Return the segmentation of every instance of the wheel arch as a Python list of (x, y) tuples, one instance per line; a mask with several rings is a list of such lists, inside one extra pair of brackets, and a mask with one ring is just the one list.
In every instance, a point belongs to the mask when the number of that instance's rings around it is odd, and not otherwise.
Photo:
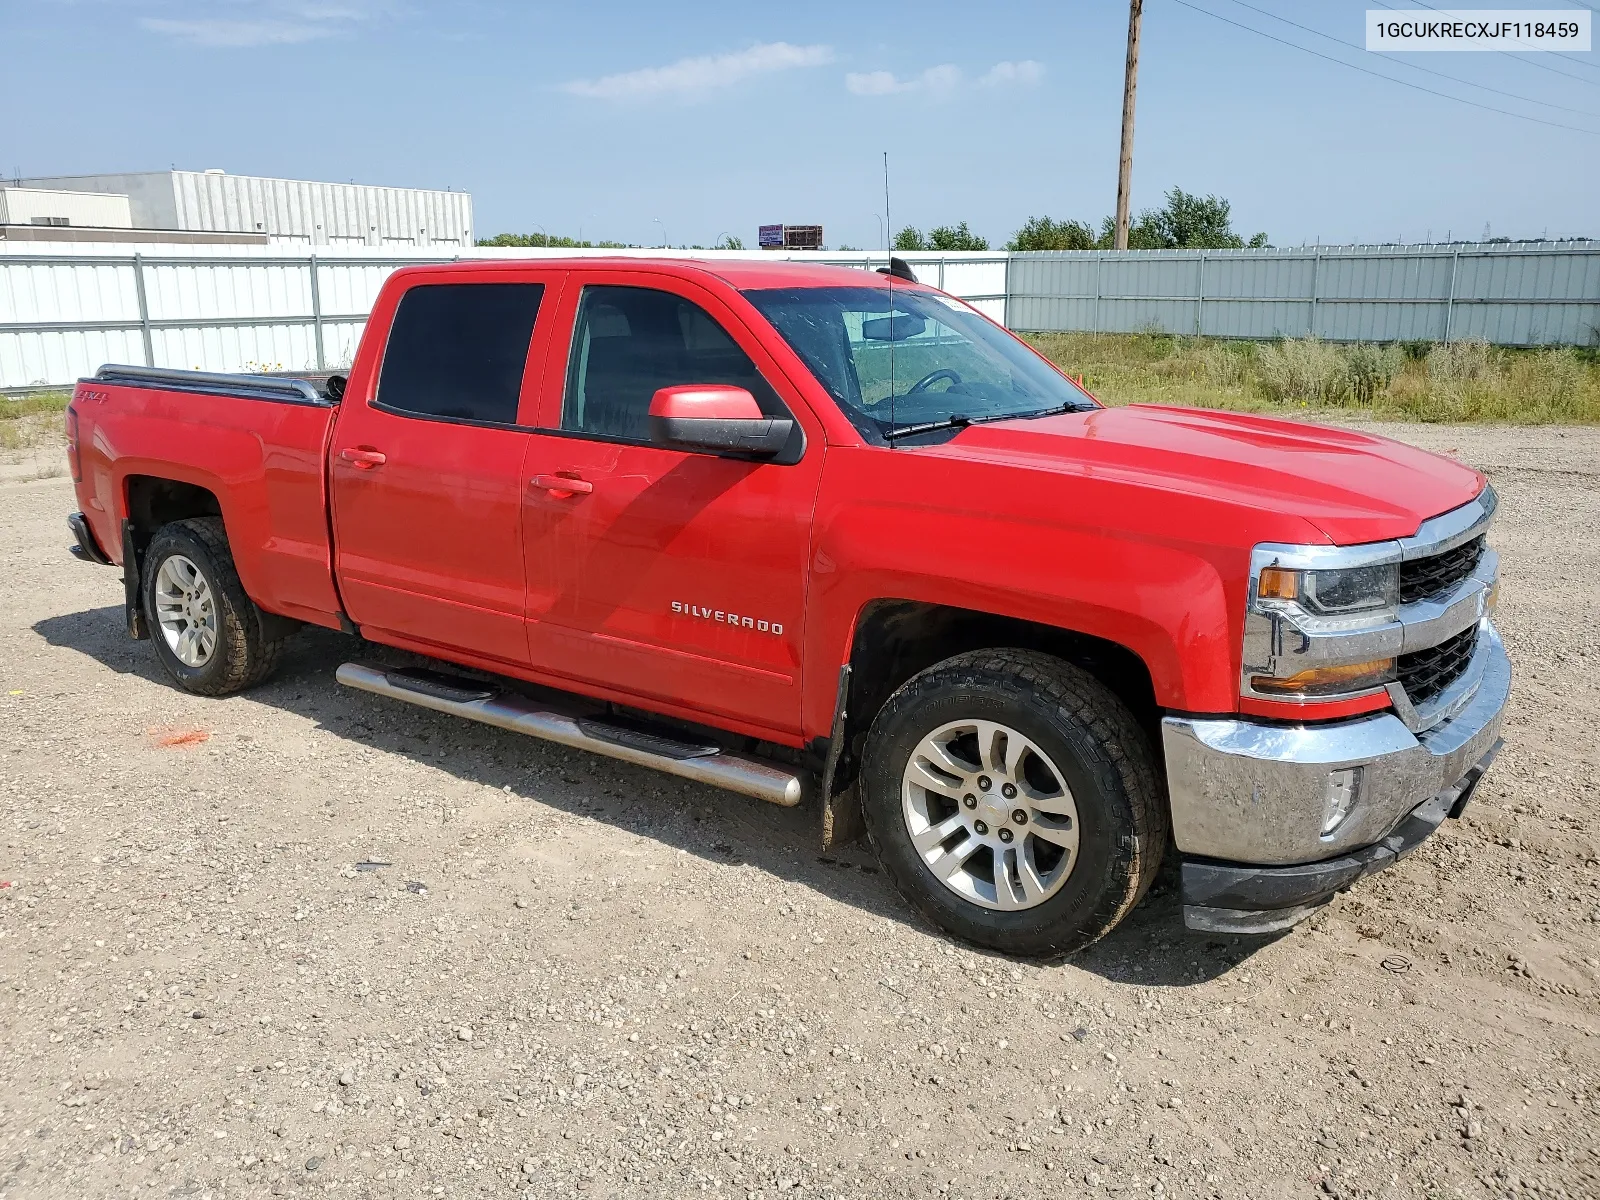
[(196, 517), (215, 516), (226, 521), (218, 492), (211, 487), (180, 479), (148, 474), (130, 474), (124, 480), (124, 496), (126, 517), (142, 547), (162, 527), (175, 521)]
[(824, 795), (824, 843), (829, 846), (853, 839), (862, 829), (854, 786), (859, 775), (867, 734), (876, 715), (894, 692), (915, 675), (954, 656), (974, 650), (1009, 648), (1041, 651), (1084, 670), (1124, 702), (1153, 749), (1160, 747), (1160, 711), (1151, 670), (1140, 655), (1125, 645), (1094, 635), (1025, 619), (938, 603), (901, 599), (876, 599), (864, 606), (855, 624), (850, 645), (848, 687), (840, 690), (845, 712), (836, 758)]

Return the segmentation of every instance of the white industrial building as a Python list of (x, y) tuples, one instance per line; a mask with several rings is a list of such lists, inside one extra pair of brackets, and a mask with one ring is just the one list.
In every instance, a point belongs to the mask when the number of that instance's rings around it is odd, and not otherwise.
[(75, 190), (0, 187), (0, 225), (31, 225), (44, 227), (81, 226), (120, 229), (132, 228), (133, 223), (129, 198), (125, 195)]
[[(262, 236), (272, 245), (315, 247), (365, 246), (402, 248), (469, 247), (475, 243), (470, 193), (232, 175), (220, 170), (194, 171), (173, 170), (119, 174), (29, 178), (16, 181), (18, 189), (59, 195), (97, 193), (120, 197), (134, 229)], [(33, 224), (95, 224), (70, 218), (56, 221), (33, 220)], [(61, 212), (77, 212), (72, 203), (63, 202)]]

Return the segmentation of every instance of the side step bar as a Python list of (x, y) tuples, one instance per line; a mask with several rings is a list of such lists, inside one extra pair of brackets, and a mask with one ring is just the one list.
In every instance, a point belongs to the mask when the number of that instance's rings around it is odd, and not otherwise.
[(594, 718), (571, 716), (476, 680), (420, 671), (387, 671), (347, 662), (337, 669), (336, 678), (343, 685), (571, 747), (626, 761), (786, 807), (798, 806), (802, 798), (801, 778), (779, 767), (712, 747), (677, 742), (669, 738), (613, 726)]

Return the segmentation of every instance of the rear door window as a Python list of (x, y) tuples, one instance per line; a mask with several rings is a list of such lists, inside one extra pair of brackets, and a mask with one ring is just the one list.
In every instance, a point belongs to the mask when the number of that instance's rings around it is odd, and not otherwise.
[(377, 404), (405, 415), (493, 424), (515, 424), (531, 337), (544, 290), (543, 283), (422, 284), (407, 291), (401, 298), (392, 323), (376, 395)]

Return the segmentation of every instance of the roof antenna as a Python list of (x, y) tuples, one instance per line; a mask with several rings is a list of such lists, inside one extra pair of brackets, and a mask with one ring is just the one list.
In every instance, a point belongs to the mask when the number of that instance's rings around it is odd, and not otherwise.
[[(890, 254), (888, 266), (877, 268), (877, 273), (903, 279), (912, 282), (918, 282), (907, 262)], [(884, 168), (885, 214), (885, 250), (888, 254), (892, 244), (893, 232), (890, 220), (890, 200), (888, 156), (886, 150), (883, 154)], [(891, 357), (893, 347), (891, 342)]]

